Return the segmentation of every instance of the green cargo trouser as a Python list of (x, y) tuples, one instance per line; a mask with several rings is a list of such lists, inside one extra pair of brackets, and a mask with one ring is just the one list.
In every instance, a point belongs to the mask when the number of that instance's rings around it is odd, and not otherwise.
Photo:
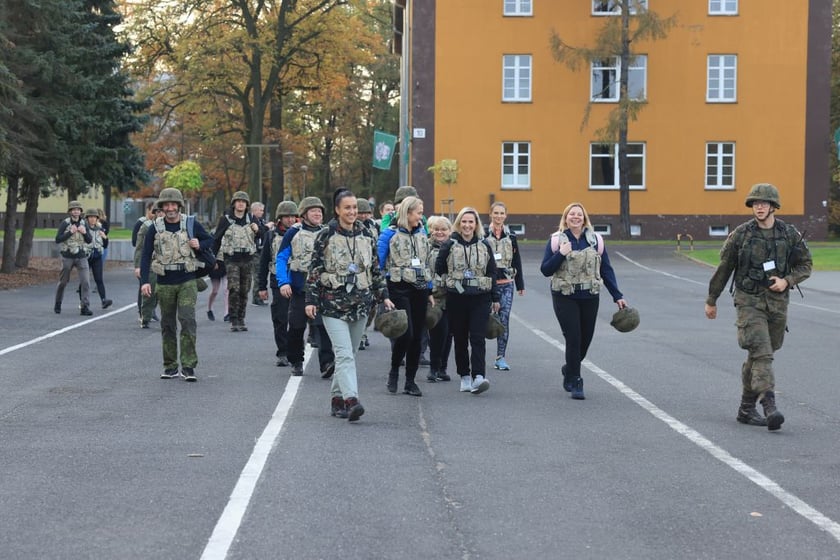
[(180, 365), (184, 367), (195, 368), (197, 364), (196, 343), (196, 326), (195, 311), (197, 299), (197, 288), (195, 280), (190, 280), (181, 284), (167, 285), (157, 283), (157, 295), (161, 313), (160, 321), (162, 338), (163, 361), (164, 369), (170, 370), (177, 369), (179, 363), (177, 321), (181, 324), (180, 341)]
[(735, 323), (738, 330), (738, 342), (740, 347), (748, 351), (748, 356), (742, 367), (742, 383), (744, 393), (759, 396), (764, 392), (775, 388), (775, 379), (772, 365), (774, 352), (782, 347), (787, 319), (787, 309), (788, 303), (787, 294), (778, 295), (767, 292), (757, 295), (745, 294), (736, 290), (735, 299), (737, 317)]
[(251, 261), (240, 262), (240, 261), (225, 262), (228, 282), (228, 305), (230, 320), (232, 325), (244, 324), (244, 320), (249, 302), (249, 297), (251, 282)]

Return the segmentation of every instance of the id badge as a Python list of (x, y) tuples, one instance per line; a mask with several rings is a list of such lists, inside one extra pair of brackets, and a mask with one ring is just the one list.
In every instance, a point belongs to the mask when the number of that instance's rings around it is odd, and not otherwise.
[(350, 263), (348, 266), (347, 270), (349, 274), (355, 274), (358, 272), (358, 268), (356, 264), (357, 263)]
[(500, 253), (495, 253), (494, 255), (494, 259), (497, 261), (501, 260), (502, 258), (502, 254)]
[(421, 263), (419, 258), (412, 258), (411, 261), (411, 265), (413, 268), (417, 268), (420, 267)]
[(466, 270), (464, 274), (464, 278), (467, 279), (473, 279), (474, 277), (474, 272), (471, 270)]
[(764, 272), (768, 272), (772, 271), (776, 269), (776, 265), (774, 260), (770, 260), (763, 263), (763, 268)]

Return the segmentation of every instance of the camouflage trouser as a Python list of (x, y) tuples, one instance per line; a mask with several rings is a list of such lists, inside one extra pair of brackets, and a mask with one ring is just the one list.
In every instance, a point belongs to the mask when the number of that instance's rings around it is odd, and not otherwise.
[(177, 322), (180, 322), (181, 329), (180, 336), (180, 366), (193, 368), (197, 365), (196, 342), (196, 326), (195, 311), (197, 299), (197, 288), (195, 280), (190, 280), (181, 284), (170, 285), (158, 284), (156, 290), (161, 313), (160, 321), (162, 337), (163, 363), (165, 369), (177, 369), (179, 362)]
[(157, 275), (151, 271), (149, 273), (149, 280), (152, 290), (152, 295), (148, 297), (140, 295), (141, 300), (140, 313), (141, 320), (148, 324), (151, 320), (158, 302), (158, 298), (156, 289), (157, 285)]
[(251, 284), (251, 261), (237, 262), (230, 262), (226, 261), (225, 263), (228, 282), (228, 301), (229, 313), (231, 325), (237, 325), (244, 324), (245, 317), (248, 304)]
[(775, 389), (775, 379), (772, 365), (774, 352), (782, 347), (787, 319), (787, 301), (778, 298), (758, 296), (740, 297), (736, 294), (736, 326), (738, 330), (738, 342), (740, 347), (748, 351), (748, 356), (742, 367), (742, 382), (744, 394), (758, 397), (762, 392)]

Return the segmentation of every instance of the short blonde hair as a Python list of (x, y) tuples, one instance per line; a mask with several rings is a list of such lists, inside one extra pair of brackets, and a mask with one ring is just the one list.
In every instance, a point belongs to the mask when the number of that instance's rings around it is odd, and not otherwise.
[(408, 214), (416, 209), (423, 204), (423, 201), (419, 198), (415, 196), (407, 196), (400, 202), (400, 211), (396, 214), (398, 226), (407, 230), (409, 229), (408, 218)]
[(460, 224), (464, 215), (470, 213), (475, 216), (476, 224), (476, 228), (475, 233), (477, 237), (481, 238), (485, 237), (485, 233), (478, 211), (472, 207), (464, 207), (458, 213), (453, 224), (453, 230), (461, 234)]
[(429, 233), (439, 229), (445, 229), (451, 232), (452, 228), (452, 225), (449, 219), (445, 216), (437, 215), (433, 215), (427, 219), (427, 228)]
[(589, 228), (591, 231), (593, 228), (588, 213), (585, 208), (581, 203), (573, 202), (567, 205), (562, 214), (562, 216), (558, 227), (561, 232), (567, 229), (566, 220), (567, 216), (571, 209), (575, 207), (579, 207), (582, 211), (584, 216), (584, 227)]

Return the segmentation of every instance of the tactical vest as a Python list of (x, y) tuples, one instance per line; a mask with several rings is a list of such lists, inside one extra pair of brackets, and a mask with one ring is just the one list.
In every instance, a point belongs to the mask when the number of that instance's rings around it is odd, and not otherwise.
[(466, 246), (457, 241), (452, 244), (447, 262), (448, 271), (444, 281), (446, 287), (461, 292), (465, 286), (474, 287), (480, 292), (489, 292), (492, 288), (492, 279), (486, 275), (487, 263), (491, 257), (490, 252), (486, 244), (480, 241)]
[[(88, 245), (85, 241), (82, 233), (77, 232), (70, 235), (70, 237), (59, 244), (59, 250), (62, 256), (73, 258), (80, 258), (89, 256)], [(73, 223), (70, 217), (64, 219), (67, 229)], [(80, 220), (75, 225), (82, 225), (87, 229), (87, 224)]]
[(102, 239), (98, 233), (103, 230), (99, 225), (93, 227), (87, 226), (91, 234), (92, 240), (91, 244), (86, 244), (87, 250), (89, 255), (96, 253), (102, 255), (104, 248), (104, 244)]
[(271, 252), (272, 258), (269, 259), (269, 267), (270, 273), (276, 277), (276, 257), (279, 252), (280, 245), (282, 244), (283, 236), (278, 232), (280, 231), (275, 231), (272, 241), (271, 247), (272, 253)]
[[(582, 250), (572, 251), (566, 256), (566, 260), (552, 276), (550, 282), (551, 291), (558, 292), (564, 295), (571, 295), (578, 289), (589, 292), (594, 295), (600, 292), (602, 281), (600, 274), (601, 258), (602, 250), (596, 234), (588, 229), (585, 229), (585, 236), (588, 246)], [(554, 237), (557, 236), (557, 245), (569, 241), (564, 232), (555, 232), (552, 236), (552, 247), (554, 243)]]
[(439, 275), (435, 272), (436, 263), (440, 250), (440, 246), (431, 241), (429, 251), (429, 255), (427, 261), (427, 266), (431, 272), (432, 276), (433, 290), (445, 288), (445, 275)]
[(386, 269), (392, 282), (405, 282), (421, 287), (425, 287), (427, 281), (431, 279), (431, 272), (428, 266), (429, 240), (422, 228), (418, 228), (417, 232), (411, 233), (398, 229), (389, 241), (389, 251), (386, 265)]
[(324, 250), (323, 261), (323, 270), (320, 276), (320, 283), (330, 289), (338, 289), (353, 286), (361, 290), (369, 289), (372, 284), (372, 270), (374, 250), (372, 239), (357, 230), (355, 236), (347, 236), (337, 233), (330, 235)]
[(226, 229), (221, 241), (220, 253), (227, 256), (240, 255), (254, 255), (256, 251), (255, 235), (250, 225), (251, 223), (250, 218), (246, 212), (245, 219), (245, 225), (239, 225), (232, 217), (225, 215), (229, 222), (229, 227)]
[[(740, 232), (737, 228), (733, 240), (738, 248), (737, 262), (734, 278), (735, 286), (743, 292), (756, 295), (769, 286), (769, 276), (785, 277), (790, 271), (789, 256), (794, 244), (787, 236), (787, 226), (780, 220), (776, 218), (772, 231), (772, 239), (766, 236), (760, 231), (757, 223), (753, 220), (747, 223)], [(775, 261), (776, 270), (764, 271), (764, 262)]]
[(199, 268), (199, 262), (189, 244), (189, 239), (186, 226), (186, 215), (181, 214), (180, 229), (176, 232), (167, 231), (163, 217), (157, 218), (154, 223), (156, 229), (155, 248), (151, 265), (151, 270), (157, 274), (162, 275), (169, 271), (193, 272)]
[(289, 270), (304, 273), (308, 272), (311, 263), (315, 240), (317, 233), (326, 226), (320, 225), (317, 230), (309, 230), (303, 227), (303, 224), (299, 223), (291, 226), (299, 230), (292, 239), (290, 244), (291, 252), (288, 260)]
[(507, 226), (503, 226), (503, 236), (497, 239), (490, 228), (489, 233), (486, 238), (492, 249), (496, 263), (497, 268), (503, 272), (506, 278), (513, 279), (517, 271), (512, 268), (513, 256), (513, 244), (510, 232)]

